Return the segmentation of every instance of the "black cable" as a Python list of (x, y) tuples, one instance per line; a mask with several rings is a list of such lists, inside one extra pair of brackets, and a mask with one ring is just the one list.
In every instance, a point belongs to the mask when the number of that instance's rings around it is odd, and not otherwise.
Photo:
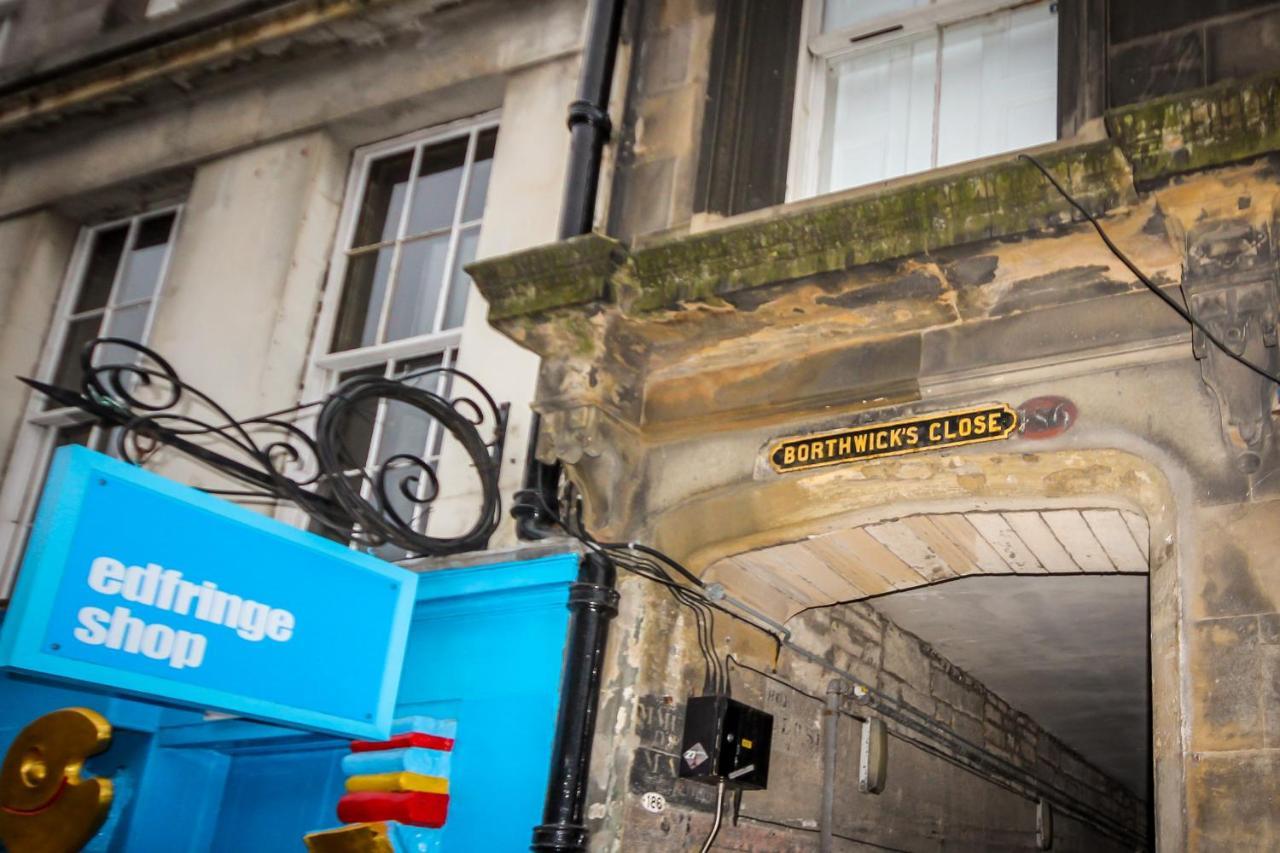
[[(657, 563), (632, 554), (613, 553), (609, 555), (619, 565), (645, 577), (657, 581), (667, 587), (677, 602), (689, 608), (694, 615), (700, 649), (707, 667), (707, 675), (704, 681), (704, 692), (714, 694), (727, 694), (728, 668), (723, 666), (715, 652), (714, 613), (708, 603), (697, 594), (677, 583)], [(637, 571), (636, 566), (643, 567), (644, 571)]]
[[(737, 616), (714, 602), (709, 601), (701, 591), (702, 582), (680, 564), (656, 549), (634, 543), (601, 543), (591, 536), (583, 524), (581, 501), (576, 499), (570, 482), (568, 499), (576, 508), (567, 518), (544, 502), (540, 495), (536, 496), (546, 517), (559, 526), (567, 533), (617, 566), (666, 587), (677, 603), (688, 608), (693, 615), (698, 644), (705, 663), (704, 694), (728, 695), (730, 689), (727, 665), (722, 663), (715, 651), (714, 611), (719, 610)], [(676, 581), (661, 563), (669, 565), (698, 584), (698, 588), (690, 588)]]
[[(737, 817), (758, 823), (772, 825), (791, 830), (804, 832), (817, 833), (821, 831), (820, 829), (752, 815), (741, 813)], [(894, 853), (911, 853), (911, 851), (881, 844), (864, 839), (833, 832), (832, 836), (843, 840)]]
[[(790, 690), (825, 706), (826, 702), (824, 698), (809, 692), (793, 684), (774, 674), (742, 662), (732, 654), (725, 655), (726, 662), (743, 669), (753, 672)], [(850, 712), (841, 708), (839, 714), (859, 722), (865, 722), (867, 718)]]
[(1034, 165), (1061, 196), (1088, 220), (1111, 253), (1125, 265), (1132, 274), (1190, 325), (1199, 330), (1212, 344), (1229, 357), (1257, 374), (1280, 385), (1280, 377), (1245, 357), (1232, 351), (1221, 339), (1194, 316), (1189, 310), (1167, 294), (1133, 263), (1128, 257), (1110, 238), (1096, 217), (1071, 195), (1036, 157), (1025, 153), (1018, 156)]

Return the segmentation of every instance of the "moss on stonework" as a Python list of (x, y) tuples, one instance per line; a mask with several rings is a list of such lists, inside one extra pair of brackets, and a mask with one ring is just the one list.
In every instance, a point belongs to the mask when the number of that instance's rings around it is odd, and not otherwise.
[[(516, 318), (595, 301), (613, 301), (627, 314), (643, 313), (687, 301), (716, 301), (739, 290), (903, 257), (970, 242), (1014, 235), (1072, 220), (1074, 212), (1029, 163), (1013, 160), (908, 182), (893, 187), (726, 228), (673, 238), (627, 255), (618, 242), (595, 234), (469, 265), (468, 269), (490, 304), (490, 320), (504, 326)], [(1103, 141), (1044, 153), (1043, 161), (1082, 202), (1099, 212), (1134, 200), (1128, 165), (1116, 147)]]
[(1272, 76), (1244, 82), (1230, 82), (1192, 92), (1170, 96), (1110, 111), (1106, 117), (1109, 132), (1132, 162), (1136, 181), (1145, 181), (1230, 163), (1280, 149), (1280, 78)]
[[(717, 302), (736, 291), (879, 262), (889, 261), (972, 242), (1016, 235), (1075, 220), (1075, 213), (1028, 163), (1012, 158), (997, 163), (901, 182), (895, 187), (856, 195), (698, 234), (673, 237), (629, 254), (617, 241), (594, 234), (470, 265), (468, 269), (490, 304), (490, 321), (512, 329), (514, 318), (537, 316), (588, 303), (613, 302), (625, 313), (638, 314), (689, 301)], [(1080, 202), (1100, 213), (1135, 200), (1134, 182), (1216, 166), (1280, 149), (1280, 77), (1267, 77), (1243, 83), (1230, 83), (1115, 110), (1107, 115), (1112, 140), (1060, 148), (1041, 157)], [(576, 335), (585, 349), (588, 336)]]
[[(744, 289), (903, 257), (970, 242), (1017, 234), (1072, 220), (1073, 212), (1028, 162), (1010, 160), (994, 165), (908, 183), (880, 192), (861, 195), (771, 218), (662, 242), (635, 252), (628, 282), (616, 292), (623, 311), (636, 314), (689, 300), (706, 300)], [(1078, 146), (1045, 154), (1042, 160), (1085, 204), (1100, 212), (1133, 200), (1129, 166), (1115, 147), (1106, 142)]]
[(489, 318), (495, 322), (606, 298), (609, 281), (615, 269), (627, 262), (626, 251), (619, 242), (602, 235), (593, 233), (528, 250), (475, 262), (467, 266), (467, 270), (490, 305)]

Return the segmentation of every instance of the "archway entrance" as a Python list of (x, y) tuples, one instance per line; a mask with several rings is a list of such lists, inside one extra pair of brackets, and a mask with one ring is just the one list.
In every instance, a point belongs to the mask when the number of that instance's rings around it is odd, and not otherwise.
[[(884, 699), (892, 726), (893, 702), (927, 723), (933, 742), (898, 746), (895, 798), (928, 804), (902, 812), (880, 800), (837, 800), (833, 822), (851, 836), (914, 850), (922, 840), (895, 828), (936, 820), (935, 836), (959, 847), (1011, 838), (1035, 823), (1018, 809), (1059, 808), (1060, 849), (1101, 849), (1113, 843), (1132, 849), (1154, 843), (1157, 800), (1163, 808), (1162, 831), (1179, 832), (1178, 802), (1160, 798), (1152, 761), (1175, 746), (1181, 710), (1178, 698), (1174, 550), (1151, 545), (1168, 539), (1176, 519), (1165, 474), (1140, 456), (1113, 450), (1062, 450), (1035, 454), (963, 454), (882, 462), (810, 476), (798, 495), (793, 482), (767, 478), (713, 493), (652, 520), (650, 530), (669, 547), (680, 541), (701, 577), (779, 625), (796, 645), (829, 663), (824, 672), (807, 669), (808, 692), (819, 696), (827, 676), (867, 685)], [(964, 764), (968, 778), (944, 783), (994, 792), (963, 804), (936, 789), (948, 773), (929, 750), (940, 743)], [(1163, 785), (1180, 785), (1178, 762), (1163, 764)], [(787, 665), (785, 648), (773, 673), (802, 672), (807, 664)], [(839, 754), (853, 766), (836, 773), (856, 775), (858, 756), (843, 747)], [(857, 726), (841, 733), (844, 746), (861, 743)], [(1017, 803), (995, 806), (992, 798), (1013, 796)], [(753, 689), (745, 671), (740, 689)], [(700, 524), (715, 515), (722, 524)]]

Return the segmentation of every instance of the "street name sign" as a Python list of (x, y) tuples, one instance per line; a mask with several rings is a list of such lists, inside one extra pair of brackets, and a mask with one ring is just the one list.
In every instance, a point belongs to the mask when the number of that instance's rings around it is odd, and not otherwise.
[(768, 458), (774, 472), (783, 473), (806, 470), (820, 467), (1004, 439), (1016, 431), (1018, 420), (1016, 412), (1007, 405), (999, 403), (974, 408), (936, 413), (880, 424), (870, 424), (778, 440), (769, 447)]

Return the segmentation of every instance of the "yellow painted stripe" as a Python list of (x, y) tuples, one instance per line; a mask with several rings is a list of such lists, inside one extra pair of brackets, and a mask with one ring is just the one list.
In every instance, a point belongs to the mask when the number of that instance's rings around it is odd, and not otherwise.
[(360, 791), (448, 793), (449, 787), (447, 778), (430, 776), (405, 771), (376, 774), (359, 775), (348, 777), (346, 781), (346, 789), (353, 792)]

